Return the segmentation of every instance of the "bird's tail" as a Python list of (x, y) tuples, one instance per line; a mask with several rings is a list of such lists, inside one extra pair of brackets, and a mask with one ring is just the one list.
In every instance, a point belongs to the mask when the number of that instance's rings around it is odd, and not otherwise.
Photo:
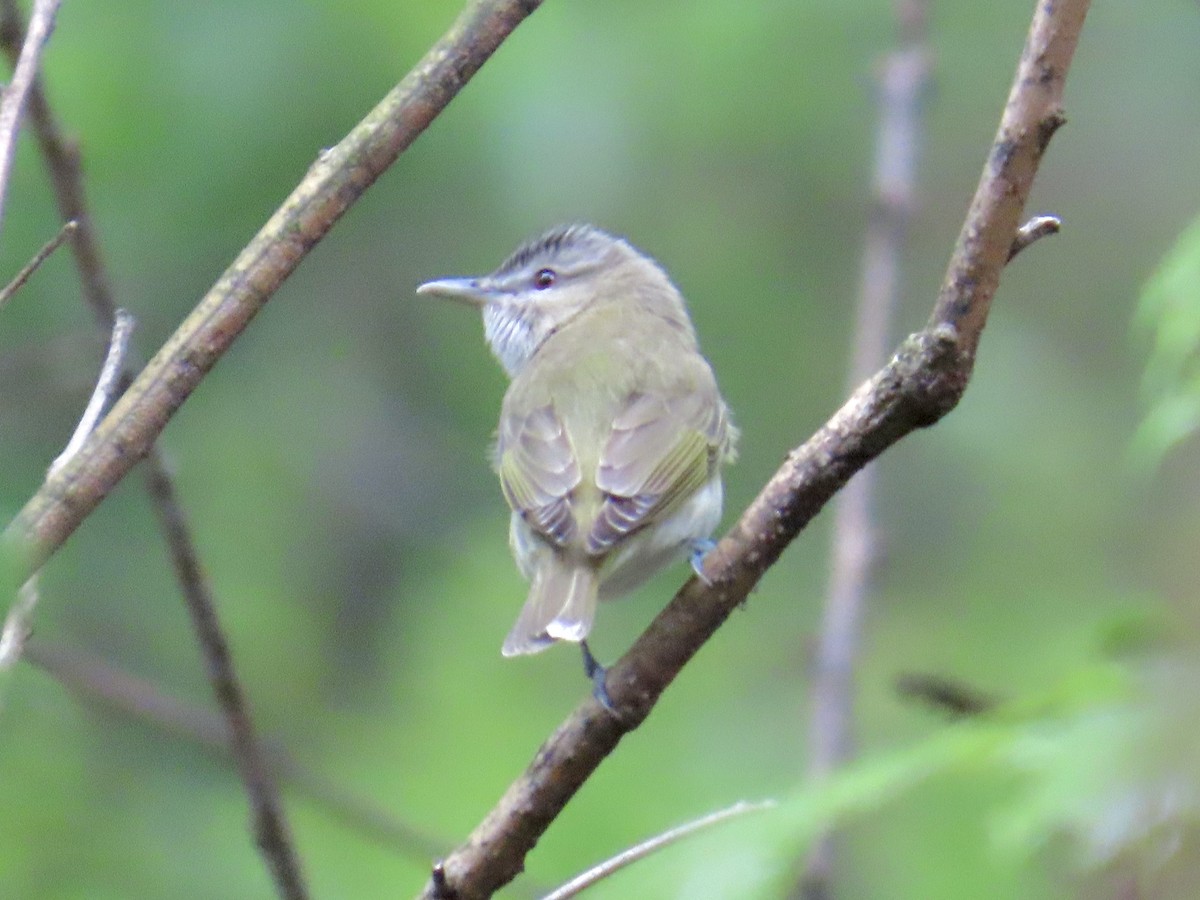
[(578, 642), (585, 640), (592, 627), (597, 604), (598, 580), (595, 568), (587, 563), (561, 559), (552, 554), (547, 554), (540, 561), (533, 578), (529, 596), (502, 648), (503, 656), (510, 656), (537, 653), (559, 640)]

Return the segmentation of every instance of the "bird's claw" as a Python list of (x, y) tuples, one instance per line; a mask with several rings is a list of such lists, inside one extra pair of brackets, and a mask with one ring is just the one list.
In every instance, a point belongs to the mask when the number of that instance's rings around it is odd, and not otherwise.
[(704, 561), (706, 557), (716, 546), (716, 542), (711, 539), (696, 539), (691, 542), (690, 562), (693, 571), (700, 580), (706, 585), (711, 586), (712, 582), (704, 572)]
[(616, 710), (607, 692), (606, 683), (607, 669), (598, 662), (591, 652), (586, 641), (581, 641), (580, 645), (583, 658), (584, 673), (593, 683), (593, 695), (598, 702), (608, 710), (615, 714)]

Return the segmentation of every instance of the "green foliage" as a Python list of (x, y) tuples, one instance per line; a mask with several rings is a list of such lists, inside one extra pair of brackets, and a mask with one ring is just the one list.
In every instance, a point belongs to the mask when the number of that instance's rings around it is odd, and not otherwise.
[(1134, 461), (1143, 469), (1155, 468), (1170, 450), (1193, 435), (1200, 426), (1200, 217), (1184, 230), (1143, 288), (1135, 321), (1138, 331), (1153, 341), (1142, 381), (1143, 400), (1148, 410), (1130, 446)]
[[(778, 806), (714, 831), (673, 853), (676, 859), (659, 873), (656, 896), (704, 898), (785, 896), (797, 877), (796, 866), (816, 837), (831, 828), (845, 828), (939, 781), (967, 780), (1009, 786), (983, 813), (988, 824), (990, 865), (1001, 867), (1010, 860), (1021, 868), (1032, 866), (1058, 840), (1068, 842), (1073, 875), (1135, 859), (1152, 880), (1186, 835), (1195, 832), (1200, 814), (1200, 746), (1193, 729), (1199, 670), (1189, 654), (1159, 646), (1153, 655), (1083, 666), (1050, 690), (1009, 702), (989, 712), (943, 727), (908, 745), (867, 755), (819, 784), (800, 784)], [(1001, 882), (993, 896), (1012, 896)], [(1179, 709), (1179, 697), (1191, 698), (1187, 709)]]

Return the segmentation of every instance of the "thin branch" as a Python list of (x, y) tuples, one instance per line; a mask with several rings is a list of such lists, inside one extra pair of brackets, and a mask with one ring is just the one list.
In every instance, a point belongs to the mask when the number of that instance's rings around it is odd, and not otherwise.
[[(228, 723), (219, 713), (180, 700), (164, 693), (154, 684), (73, 649), (31, 639), (26, 650), (26, 658), (70, 690), (99, 702), (111, 709), (230, 758), (231, 753)], [(274, 775), (336, 820), (387, 848), (426, 861), (445, 850), (445, 844), (364, 801), (349, 795), (326, 779), (303, 767), (283, 746), (269, 740), (264, 742), (266, 757)]]
[(147, 483), (162, 530), (167, 538), (177, 579), (181, 587), (218, 705), (229, 727), (232, 753), (251, 803), (256, 841), (271, 868), (280, 896), (293, 900), (303, 900), (308, 894), (274, 777), (256, 733), (247, 698), (235, 672), (229, 647), (219, 622), (210, 584), (199, 563), (185, 517), (175, 495), (173, 483), (161, 469), (147, 472)]
[(0, 99), (0, 223), (2, 225), (17, 137), (28, 93), (34, 81), (42, 52), (53, 28), (60, 0), (35, 0), (31, 14), (29, 27), (26, 32), (12, 78)]
[(77, 230), (77, 224), (73, 219), (64, 223), (56, 235), (48, 241), (0, 292), (0, 308), (2, 308), (29, 279), (46, 260), (52, 254), (61, 246), (63, 242)]
[(126, 354), (134, 325), (134, 317), (124, 310), (117, 310), (106, 357), (92, 395), (74, 433), (65, 448), (48, 468), (50, 478), (72, 459), (95, 428), (103, 413), (110, 405), (125, 363)]
[(746, 600), (751, 589), (792, 540), (854, 473), (911, 431), (934, 424), (957, 404), (968, 384), (979, 339), (1042, 154), (1062, 118), (1060, 105), (1064, 82), (1088, 6), (1087, 0), (1038, 4), (999, 130), (928, 327), (904, 341), (890, 362), (863, 385), (808, 442), (794, 450), (729, 533), (706, 558), (705, 571), (711, 586), (692, 577), (609, 672), (606, 685), (612, 711), (587, 698), (542, 745), (527, 770), (516, 780), (462, 846), (440, 863), (421, 894), (423, 898), (485, 898), (521, 872), (525, 857), (571, 797), (626, 734), (642, 723), (673, 678), (731, 613)]
[[(899, 47), (885, 57), (878, 71), (878, 128), (873, 171), (873, 203), (864, 242), (848, 388), (853, 389), (886, 361), (894, 311), (899, 302), (903, 253), (915, 202), (917, 163), (923, 141), (922, 109), (932, 68), (925, 27), (927, 12), (924, 3), (900, 0), (896, 4)], [(862, 620), (880, 552), (873, 510), (875, 468), (868, 466), (850, 481), (834, 501), (830, 574), (812, 674), (808, 774), (814, 780), (826, 777), (852, 755), (855, 662), (861, 643)], [(834, 852), (832, 835), (821, 835), (813, 845), (803, 876), (803, 893), (810, 897), (825, 896), (832, 871)]]
[(1062, 223), (1058, 217), (1051, 215), (1040, 215), (1032, 218), (1019, 228), (1009, 251), (1008, 260), (1009, 262), (1029, 246), (1042, 238), (1060, 232)]
[(541, 900), (569, 900), (618, 871), (676, 842), (734, 818), (776, 807), (775, 801), (748, 802), (742, 801), (729, 807), (668, 830), (628, 849), (577, 876), (545, 896)]
[(140, 458), (144, 457), (171, 417), (302, 259), (359, 197), (444, 108), (520, 22), (540, 5), (540, 0), (475, 0), (402, 82), (336, 146), (320, 154), (306, 176), (141, 373), (71, 463), (46, 482), (5, 531), (6, 539), (27, 545), (28, 566), (35, 569), (68, 537)]

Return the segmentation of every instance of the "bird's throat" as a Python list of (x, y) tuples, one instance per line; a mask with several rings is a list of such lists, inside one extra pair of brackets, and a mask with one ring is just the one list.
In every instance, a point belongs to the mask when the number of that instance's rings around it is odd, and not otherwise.
[(522, 370), (545, 337), (537, 327), (537, 318), (527, 306), (508, 304), (489, 304), (483, 311), (485, 337), (490, 347), (510, 378), (514, 377)]

